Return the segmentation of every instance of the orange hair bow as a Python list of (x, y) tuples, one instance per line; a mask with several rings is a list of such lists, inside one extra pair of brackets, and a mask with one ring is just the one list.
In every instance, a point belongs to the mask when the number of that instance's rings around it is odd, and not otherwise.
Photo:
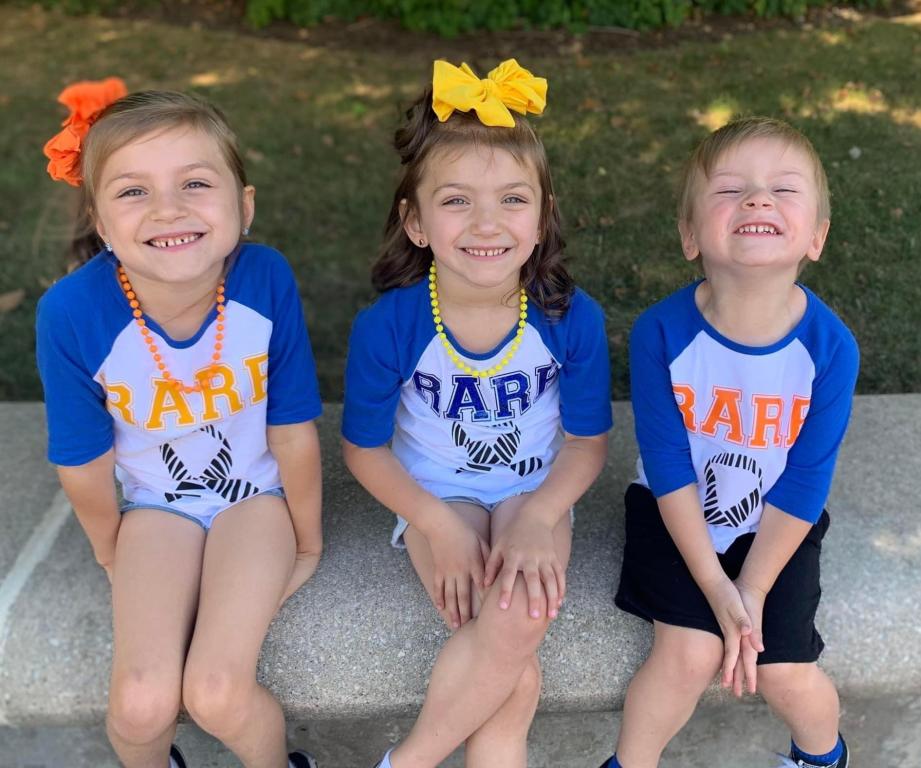
[(70, 85), (59, 94), (58, 101), (70, 109), (70, 115), (62, 122), (63, 129), (46, 143), (43, 152), (49, 159), (47, 170), (52, 179), (65, 181), (72, 186), (80, 186), (82, 179), (79, 170), (79, 161), (83, 140), (92, 125), (104, 109), (128, 93), (123, 80), (113, 77), (101, 81), (83, 81)]
[(522, 114), (530, 113), (541, 114), (546, 106), (547, 80), (533, 76), (531, 72), (521, 67), (515, 59), (508, 59), (488, 73), (487, 78), (479, 79), (465, 62), (459, 68), (443, 60), (435, 60), (433, 78), (433, 109), (441, 122), (445, 122), (455, 110), (466, 112), (474, 109), (483, 125), (513, 127), (514, 121), (510, 109)]

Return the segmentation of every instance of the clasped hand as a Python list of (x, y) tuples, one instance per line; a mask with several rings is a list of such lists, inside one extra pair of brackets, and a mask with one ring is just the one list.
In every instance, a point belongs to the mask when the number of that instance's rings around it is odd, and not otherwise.
[(742, 583), (733, 581), (725, 576), (710, 584), (701, 586), (723, 634), (724, 652), (721, 670), (721, 685), (725, 688), (731, 688), (737, 697), (741, 697), (744, 686), (751, 693), (755, 693), (757, 680), (756, 665), (758, 653), (764, 650), (761, 629), (761, 618), (764, 595)]
[(528, 516), (523, 508), (517, 512), (514, 520), (501, 531), (492, 543), (491, 550), (485, 569), (485, 584), (487, 588), (497, 582), (499, 590), (499, 608), (508, 609), (512, 601), (513, 589), (518, 573), (522, 573), (527, 591), (529, 616), (537, 620), (545, 615), (552, 619), (557, 616), (565, 595), (566, 587), (565, 569), (559, 558), (556, 548), (552, 528), (543, 522)]

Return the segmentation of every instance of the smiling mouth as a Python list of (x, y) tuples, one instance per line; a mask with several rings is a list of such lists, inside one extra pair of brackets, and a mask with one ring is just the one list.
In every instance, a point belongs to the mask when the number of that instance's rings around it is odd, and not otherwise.
[(485, 248), (472, 248), (466, 247), (461, 249), (469, 255), (477, 257), (496, 257), (504, 254), (511, 249), (507, 247), (483, 249)]
[(772, 225), (766, 224), (753, 224), (740, 227), (734, 232), (737, 234), (761, 234), (778, 235), (782, 234), (777, 228)]
[(200, 233), (190, 233), (179, 236), (173, 237), (153, 238), (147, 241), (147, 244), (157, 248), (168, 248), (180, 245), (184, 245), (195, 241), (204, 236)]

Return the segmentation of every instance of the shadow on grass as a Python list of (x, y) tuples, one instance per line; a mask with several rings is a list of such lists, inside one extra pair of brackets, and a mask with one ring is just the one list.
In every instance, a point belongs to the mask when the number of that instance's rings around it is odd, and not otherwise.
[[(549, 151), (574, 274), (606, 308), (617, 399), (627, 396), (626, 337), (636, 314), (695, 275), (681, 257), (674, 221), (674, 184), (681, 165), (695, 142), (735, 114), (774, 114), (793, 122), (813, 140), (826, 165), (833, 194), (833, 226), (823, 259), (804, 273), (804, 280), (843, 316), (861, 342), (863, 361), (859, 392), (921, 391), (921, 352), (917, 335), (921, 199), (921, 97), (914, 72), (921, 48), (921, 27), (878, 20), (830, 30), (774, 30), (718, 42), (685, 42), (671, 48), (625, 53), (555, 56), (521, 62), (550, 80), (550, 108), (536, 123)], [(38, 10), (0, 9), (0, 58), (10, 77), (0, 93), (0, 293), (24, 287), (26, 301), (0, 318), (0, 399), (35, 399), (41, 395), (34, 368), (32, 319), (35, 303), (47, 285), (63, 273), (73, 191), (48, 181), (39, 148), (63, 116), (53, 100), (69, 80), (121, 74), (132, 88), (161, 87), (195, 90), (223, 107), (242, 139), (249, 173), (258, 190), (254, 238), (282, 249), (298, 273), (325, 399), (338, 400), (351, 317), (374, 297), (367, 278), (397, 173), (397, 160), (388, 144), (403, 109), (421, 88), (430, 70), (429, 52), (400, 51), (390, 55), (359, 49), (317, 49), (306, 44), (172, 28), (148, 22), (63, 17)], [(470, 62), (484, 71), (495, 62)]]

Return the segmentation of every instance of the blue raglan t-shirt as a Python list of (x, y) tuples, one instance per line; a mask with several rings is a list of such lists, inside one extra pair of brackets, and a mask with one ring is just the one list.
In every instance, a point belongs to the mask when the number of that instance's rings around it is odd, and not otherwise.
[[(222, 501), (232, 503), (281, 484), (277, 465), (267, 447), (266, 426), (296, 423), (316, 418), (321, 410), (315, 367), (294, 276), (281, 254), (266, 246), (246, 244), (237, 252), (225, 281), (225, 328), (219, 370), (209, 391), (186, 394), (173, 388), (162, 378), (142, 337), (118, 281), (116, 257), (104, 251), (53, 286), (39, 301), (37, 320), (37, 358), (44, 389), (48, 425), (50, 462), (64, 466), (82, 465), (114, 447), (117, 478), (122, 482), (124, 497), (136, 503), (181, 503), (190, 513)], [(214, 350), (216, 310), (212, 309), (195, 336), (176, 342), (151, 318), (144, 316), (172, 377), (191, 383), (197, 371), (207, 368)]]
[[(492, 376), (478, 377), (463, 373), (448, 357), (434, 327), (427, 281), (421, 280), (411, 286), (389, 290), (354, 320), (347, 361), (342, 436), (360, 447), (377, 447), (391, 442), (393, 452), (412, 477), (436, 497), (471, 496), (489, 504), (536, 488), (543, 482), (566, 432), (580, 437), (606, 433), (611, 428), (610, 373), (605, 325), (601, 308), (581, 290), (576, 291), (566, 315), (556, 321), (531, 305), (521, 343), (507, 367)], [(492, 350), (481, 355), (465, 351), (447, 329), (448, 337), (459, 356), (480, 371), (500, 363), (515, 335), (516, 327)]]
[(707, 322), (694, 302), (698, 282), (676, 292), (643, 313), (635, 323), (630, 339), (631, 389), (639, 453), (639, 481), (659, 497), (695, 482), (712, 541), (717, 552), (724, 552), (738, 536), (757, 530), (765, 501), (794, 516), (813, 523), (818, 520), (828, 496), (837, 455), (848, 422), (859, 363), (858, 346), (847, 326), (811, 291), (802, 285), (808, 303), (803, 317), (785, 337), (766, 347), (749, 347), (723, 336)]

